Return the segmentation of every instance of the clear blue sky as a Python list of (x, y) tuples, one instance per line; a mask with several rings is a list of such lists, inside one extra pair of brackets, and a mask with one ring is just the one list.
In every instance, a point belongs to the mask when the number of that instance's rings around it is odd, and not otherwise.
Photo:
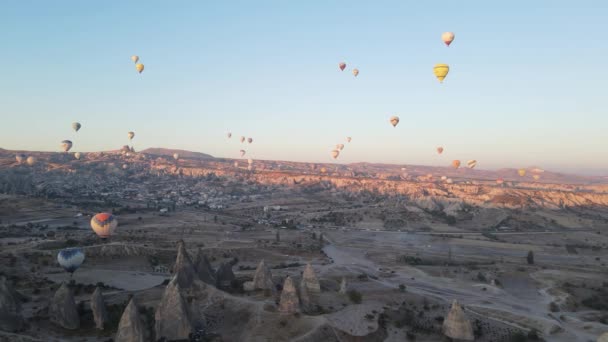
[[(608, 1), (214, 1), (8, 1), (2, 3), (0, 14), (0, 147), (11, 149), (58, 150), (62, 139), (74, 140), (74, 151), (115, 149), (127, 143), (126, 131), (136, 131), (135, 148), (158, 146), (199, 151), (222, 157), (238, 157), (240, 135), (254, 137), (254, 144), (245, 146), (251, 158), (327, 162), (331, 148), (352, 135), (338, 162), (375, 162), (447, 165), (451, 159), (477, 159), (479, 168), (514, 167), (534, 165), (563, 170), (608, 170), (607, 63)], [(451, 70), (443, 85), (431, 73), (435, 63), (449, 63)], [(447, 49), (439, 38), (444, 30), (456, 33), (455, 42)], [(138, 54), (147, 69), (139, 76), (129, 56)], [(388, 122), (390, 115), (399, 115), (402, 122), (394, 129)], [(84, 126), (76, 135), (70, 126), (75, 120)], [(441, 158), (434, 152), (437, 145), (446, 147)], [(344, 72), (338, 70), (340, 60), (349, 64)], [(351, 75), (352, 67), (361, 70), (357, 79)], [(229, 142), (224, 135), (229, 130), (235, 135)]]

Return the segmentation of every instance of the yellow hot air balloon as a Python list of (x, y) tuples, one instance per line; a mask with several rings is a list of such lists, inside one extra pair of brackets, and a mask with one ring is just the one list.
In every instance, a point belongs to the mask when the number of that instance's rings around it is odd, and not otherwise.
[(399, 121), (399, 117), (395, 116), (392, 116), (389, 121), (390, 121), (391, 125), (394, 127), (396, 127), (400, 120)]
[(441, 37), (444, 43), (448, 46), (451, 44), (455, 37), (454, 33), (450, 32), (444, 32)]
[(461, 164), (460, 160), (453, 160), (452, 162), (452, 166), (456, 169), (458, 169), (459, 168)]
[(131, 55), (131, 60), (135, 63), (137, 63), (139, 61), (139, 57), (137, 55), (133, 55), (132, 57)]
[(540, 175), (536, 174), (534, 176), (533, 174), (533, 179), (537, 181), (540, 179)]
[(355, 68), (352, 72), (355, 77), (357, 77), (359, 73), (359, 70)]
[(433, 69), (433, 71), (435, 75), (440, 82), (443, 82), (449, 71), (449, 66), (446, 64), (436, 64)]
[(94, 232), (100, 237), (105, 239), (112, 235), (116, 229), (118, 224), (117, 220), (112, 214), (108, 213), (97, 213), (91, 220), (91, 226)]
[(519, 169), (518, 172), (519, 176), (524, 177), (526, 174), (526, 169), (522, 168), (523, 169)]
[(144, 65), (140, 63), (138, 63), (137, 65), (136, 63), (136, 67), (135, 65), (137, 71), (141, 74), (142, 73), (144, 69)]

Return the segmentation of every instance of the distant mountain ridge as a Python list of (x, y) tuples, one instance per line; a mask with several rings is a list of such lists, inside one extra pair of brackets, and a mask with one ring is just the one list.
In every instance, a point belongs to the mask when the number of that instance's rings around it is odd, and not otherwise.
[(158, 156), (173, 156), (174, 153), (179, 153), (180, 158), (191, 159), (214, 159), (214, 157), (205, 153), (195, 152), (177, 149), (157, 148), (148, 148), (139, 152), (143, 153)]

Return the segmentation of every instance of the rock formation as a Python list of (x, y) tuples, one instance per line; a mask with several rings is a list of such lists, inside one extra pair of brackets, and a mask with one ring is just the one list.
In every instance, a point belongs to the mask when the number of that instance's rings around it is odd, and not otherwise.
[(138, 309), (133, 299), (132, 298), (124, 311), (120, 321), (114, 341), (115, 342), (146, 342), (146, 336), (143, 324), (139, 315)]
[(597, 342), (608, 342), (608, 332), (607, 332), (605, 333), (604, 333), (600, 336), (598, 337)]
[(100, 287), (97, 287), (94, 292), (91, 298), (90, 304), (94, 319), (96, 328), (100, 330), (103, 330), (107, 323), (109, 318), (107, 313), (105, 304)]
[(321, 291), (319, 282), (310, 263), (308, 263), (305, 268), (303, 272), (302, 278), (302, 282), (303, 286), (306, 286), (309, 293), (320, 293)]
[(455, 300), (454, 300), (451, 308), (446, 318), (443, 323), (443, 331), (444, 335), (455, 340), (470, 341), (474, 340), (473, 330), (470, 322), (464, 313), (459, 303)]
[(0, 277), (0, 330), (11, 332), (15, 332), (21, 330), (23, 327), (23, 319), (21, 313), (21, 304), (19, 298), (19, 296), (9, 283), (5, 277)]
[(301, 307), (304, 312), (308, 312), (312, 310), (312, 301), (311, 296), (308, 290), (303, 281), (301, 281), (300, 286), (300, 297)]
[(177, 280), (181, 288), (189, 288), (194, 280), (198, 278), (197, 273), (194, 267), (190, 257), (185, 247), (185, 244), (183, 240), (180, 240), (178, 244), (178, 249), (176, 261), (171, 270), (173, 274), (177, 277)]
[(295, 313), (300, 311), (300, 305), (298, 295), (295, 287), (292, 278), (288, 276), (285, 280), (282, 291), (278, 310), (282, 313), (289, 314)]
[(176, 277), (174, 277), (165, 289), (163, 296), (157, 308), (155, 315), (155, 330), (157, 339), (164, 338), (168, 340), (176, 340), (187, 339), (193, 328), (188, 308), (188, 304), (180, 292), (180, 288)]
[(80, 328), (80, 318), (72, 292), (66, 283), (63, 283), (51, 300), (49, 308), (50, 321), (66, 329), (74, 330)]
[(199, 278), (204, 282), (208, 284), (214, 285), (216, 284), (215, 277), (215, 271), (211, 265), (207, 257), (201, 252), (203, 251), (199, 249), (199, 250), (195, 264), (195, 268)]
[(339, 292), (341, 294), (346, 294), (348, 289), (348, 285), (347, 284), (346, 279), (344, 276), (341, 281)]
[(216, 286), (220, 289), (229, 290), (232, 286), (232, 281), (236, 278), (232, 270), (232, 263), (223, 263), (218, 269), (216, 273)]
[(253, 288), (257, 290), (268, 290), (274, 292), (275, 288), (270, 269), (266, 266), (264, 260), (261, 260), (257, 268), (254, 275), (253, 282)]

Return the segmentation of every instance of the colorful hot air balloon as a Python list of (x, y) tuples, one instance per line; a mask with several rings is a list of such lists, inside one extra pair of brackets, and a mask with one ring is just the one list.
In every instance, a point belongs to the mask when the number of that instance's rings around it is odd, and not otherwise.
[(342, 72), (346, 67), (346, 64), (344, 62), (340, 62), (342, 63), (339, 63), (339, 67)]
[(18, 164), (22, 164), (26, 159), (26, 156), (23, 154), (17, 154), (15, 157)]
[(229, 133), (228, 131), (227, 136), (229, 140), (232, 136), (232, 133), (230, 132)]
[(444, 150), (444, 148), (442, 147), (437, 147), (437, 149), (436, 149), (438, 154), (442, 154)]
[(522, 168), (523, 169), (519, 169), (518, 172), (519, 176), (524, 177), (526, 174), (526, 169)]
[(331, 155), (333, 159), (337, 159), (340, 153), (339, 150), (335, 149), (337, 150), (332, 150), (331, 153)]
[(347, 137), (346, 139), (348, 143), (350, 143), (352, 139), (351, 137)]
[(134, 138), (135, 134), (133, 131), (129, 131), (131, 132), (128, 132), (128, 136), (129, 140), (132, 140)]
[(247, 153), (245, 152), (247, 151), (243, 150), (238, 151), (240, 152), (240, 156), (242, 157)]
[(132, 57), (131, 55), (131, 60), (135, 63), (137, 63), (139, 61), (139, 57), (137, 55), (133, 55)]
[(80, 160), (81, 158), (81, 153), (79, 152), (78, 152), (74, 153), (74, 155), (75, 159)]
[(242, 143), (247, 139), (243, 136), (241, 136), (240, 141)]
[(435, 75), (440, 82), (443, 82), (449, 71), (449, 66), (446, 64), (436, 64), (434, 67), (433, 71)]
[(57, 256), (57, 260), (59, 264), (63, 269), (71, 274), (79, 268), (85, 259), (85, 255), (83, 251), (79, 248), (67, 248), (60, 251)]
[(173, 156), (174, 159), (177, 160), (181, 157), (180, 156), (178, 153), (174, 153)]
[(26, 163), (30, 166), (31, 166), (35, 165), (36, 161), (37, 161), (35, 157), (31, 156), (29, 156), (26, 161)]
[(452, 166), (456, 169), (458, 169), (459, 168), (461, 164), (460, 160), (453, 160), (452, 162)]
[(355, 77), (357, 77), (359, 73), (359, 70), (355, 68), (352, 72)]
[(472, 169), (477, 165), (477, 161), (475, 160), (469, 160), (467, 163), (467, 167), (471, 169)]
[(444, 32), (441, 37), (442, 41), (448, 46), (451, 44), (455, 37), (454, 33), (450, 32)]
[(399, 117), (395, 116), (392, 116), (389, 120), (393, 127), (396, 127), (399, 122)]
[(73, 122), (75, 123), (72, 123), (72, 127), (74, 131), (78, 132), (81, 127), (81, 124), (77, 122)]
[(253, 139), (251, 138), (247, 138), (247, 141), (250, 145), (253, 141)]
[(61, 143), (61, 147), (63, 151), (67, 153), (71, 148), (72, 146), (72, 142), (69, 140), (63, 140)]
[(98, 213), (92, 218), (90, 223), (93, 230), (99, 237), (104, 239), (110, 237), (115, 231), (118, 225), (118, 221), (112, 214), (108, 213)]
[(140, 63), (138, 63), (137, 65), (136, 63), (136, 67), (135, 65), (137, 71), (141, 74), (142, 73), (144, 69), (144, 65)]
[(339, 151), (343, 150), (343, 149), (345, 145), (343, 144), (337, 144), (336, 147), (336, 149), (341, 150)]

